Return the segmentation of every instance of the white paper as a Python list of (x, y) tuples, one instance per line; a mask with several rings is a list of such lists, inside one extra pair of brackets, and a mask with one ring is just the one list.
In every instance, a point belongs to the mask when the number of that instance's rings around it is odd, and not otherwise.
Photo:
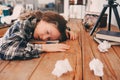
[(102, 62), (98, 59), (96, 59), (94, 58), (89, 64), (90, 70), (93, 70), (94, 71), (94, 75), (102, 77), (104, 75), (103, 70), (103, 66)]
[(111, 45), (108, 41), (104, 41), (98, 45), (98, 48), (100, 52), (104, 52), (108, 51), (108, 50), (111, 46)]
[(69, 59), (65, 59), (63, 60), (59, 60), (56, 62), (54, 70), (53, 69), (52, 74), (57, 76), (58, 77), (59, 77), (63, 74), (69, 72), (67, 71), (72, 71), (72, 68), (68, 60)]

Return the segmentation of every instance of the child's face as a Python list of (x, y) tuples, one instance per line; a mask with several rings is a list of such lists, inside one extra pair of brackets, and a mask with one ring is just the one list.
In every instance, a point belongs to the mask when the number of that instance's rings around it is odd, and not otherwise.
[(35, 30), (34, 33), (34, 38), (40, 40), (45, 40), (43, 41), (50, 40), (56, 40), (60, 39), (60, 32), (58, 30), (56, 25), (51, 23), (46, 22), (41, 20), (37, 25)]

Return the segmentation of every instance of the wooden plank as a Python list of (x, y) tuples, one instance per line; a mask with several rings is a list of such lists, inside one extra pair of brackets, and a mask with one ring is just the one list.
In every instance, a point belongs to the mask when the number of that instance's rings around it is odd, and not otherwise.
[(0, 73), (9, 63), (9, 61), (0, 60)]
[(117, 56), (120, 58), (120, 46), (112, 46)]
[[(120, 78), (119, 73), (120, 75), (120, 67), (119, 69), (120, 65), (120, 59), (116, 54), (112, 48), (110, 48), (108, 53), (106, 54), (105, 54), (109, 61), (114, 72), (115, 72), (114, 76), (115, 76), (117, 80), (119, 80)], [(110, 66), (109, 64), (108, 66)]]
[(10, 65), (8, 65), (4, 68), (5, 69), (0, 72), (0, 77), (1, 79), (0, 80), (28, 80), (30, 76), (34, 70), (35, 68), (36, 70), (37, 65), (38, 65), (41, 58), (37, 58), (39, 59), (26, 60), (20, 61), (12, 61), (8, 64)]
[(78, 45), (79, 43), (79, 47), (76, 47), (78, 51), (77, 58), (76, 71), (75, 79), (73, 80), (82, 80), (83, 79), (83, 75), (82, 64), (82, 51), (81, 46), (80, 42), (81, 44), (80, 37), (80, 32), (79, 34), (79, 38), (78, 36), (79, 41)]
[[(82, 53), (82, 43), (81, 45), (82, 41), (81, 37), (82, 39), (81, 35), (83, 34), (80, 33), (81, 31), (80, 27), (83, 27), (82, 24), (81, 20), (77, 20), (75, 24), (73, 25), (76, 25), (77, 29), (76, 27), (76, 31), (78, 35), (78, 39), (79, 43), (78, 43), (80, 47), (79, 48), (78, 50), (80, 50), (79, 54), (77, 54), (78, 59), (77, 57), (78, 60), (77, 61), (78, 64), (76, 68), (77, 68), (77, 74), (75, 76), (75, 80), (82, 80), (83, 78), (83, 70), (82, 70), (83, 68), (82, 63), (83, 65), (83, 60), (82, 56), (83, 58)], [(77, 48), (77, 47), (76, 46), (76, 48)]]
[(81, 44), (82, 42), (82, 50), (83, 64), (83, 80), (100, 80), (100, 78), (94, 75), (93, 72), (94, 71), (91, 71), (89, 67), (89, 63), (94, 57), (94, 55), (90, 47), (90, 43), (88, 39), (88, 37), (91, 37), (87, 35), (88, 33), (84, 31), (83, 27), (81, 27), (81, 35), (82, 33), (81, 38), (82, 36), (81, 40), (82, 38)]
[[(70, 40), (65, 43), (71, 46), (70, 50), (67, 51), (65, 55), (66, 58), (68, 58), (73, 69), (73, 73), (70, 74), (70, 76), (67, 76), (63, 77), (63, 76), (57, 79), (60, 80), (68, 80), (66, 79), (70, 80), (74, 80), (78, 78), (79, 80), (79, 78), (82, 79), (82, 74), (81, 76), (82, 72), (82, 66), (80, 63), (79, 65), (80, 59), (79, 57), (81, 56), (77, 56), (80, 54), (80, 48), (79, 50), (80, 46), (78, 44), (78, 40), (75, 40), (73, 41)], [(79, 59), (78, 60), (78, 58), (79, 58)], [(79, 62), (78, 63), (78, 61), (79, 61)], [(79, 71), (79, 72), (78, 73), (78, 71)]]

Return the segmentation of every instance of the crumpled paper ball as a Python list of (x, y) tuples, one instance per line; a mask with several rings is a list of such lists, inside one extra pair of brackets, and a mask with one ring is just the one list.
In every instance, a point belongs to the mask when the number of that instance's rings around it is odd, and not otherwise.
[(111, 45), (108, 41), (104, 41), (98, 45), (98, 48), (100, 52), (104, 52), (108, 51), (108, 50), (111, 46)]
[(54, 70), (53, 69), (52, 74), (57, 76), (58, 77), (59, 77), (63, 74), (69, 72), (67, 71), (72, 71), (73, 70), (68, 60), (69, 59), (65, 59), (63, 60), (59, 60), (56, 62)]
[(95, 57), (92, 61), (91, 60), (89, 64), (90, 70), (93, 70), (94, 71), (94, 75), (102, 77), (104, 75), (103, 70), (103, 66), (102, 62), (98, 59), (95, 59)]

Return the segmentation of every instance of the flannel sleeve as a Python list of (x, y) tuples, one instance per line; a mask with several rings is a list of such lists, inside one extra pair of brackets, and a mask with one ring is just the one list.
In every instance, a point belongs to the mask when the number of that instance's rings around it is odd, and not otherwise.
[(3, 40), (1, 44), (0, 45), (0, 58), (6, 60), (21, 59), (29, 59), (37, 57), (39, 57), (39, 55), (42, 51), (41, 48), (41, 44), (30, 44), (29, 41), (31, 38), (33, 34), (33, 27), (31, 23), (29, 22), (31, 21), (26, 20), (28, 21), (22, 22), (23, 23), (18, 22), (12, 26), (8, 30), (4, 36), (2, 40)]

